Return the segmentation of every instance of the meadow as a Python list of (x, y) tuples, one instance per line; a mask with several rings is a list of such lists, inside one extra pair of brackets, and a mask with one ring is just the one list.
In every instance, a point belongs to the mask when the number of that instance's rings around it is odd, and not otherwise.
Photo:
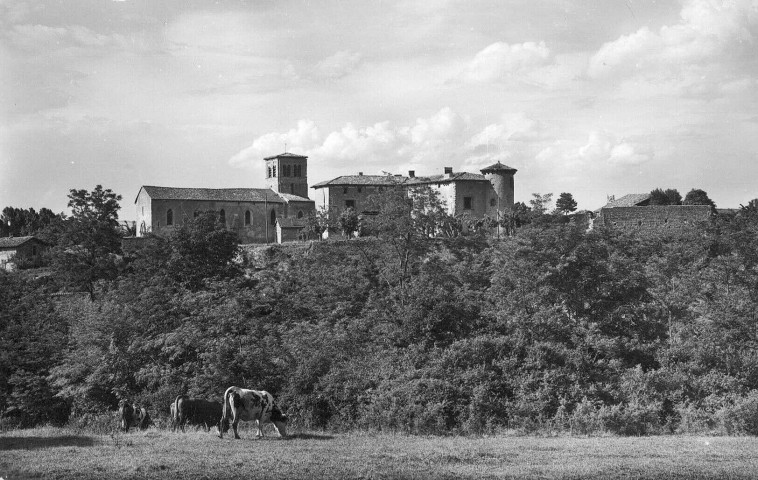
[(418, 436), (360, 433), (338, 434), (296, 432), (285, 440), (272, 435), (256, 441), (249, 429), (241, 432), (242, 440), (218, 439), (214, 432), (193, 431), (182, 434), (153, 428), (143, 432), (115, 433), (98, 435), (65, 428), (44, 427), (35, 429), (13, 430), (0, 433), (0, 477), (9, 480), (24, 478), (173, 478), (192, 479), (213, 478), (344, 479), (543, 478), (556, 479), (585, 478), (593, 479), (622, 478), (755, 478), (758, 467), (758, 439), (750, 437), (670, 436), (632, 437), (527, 437), (507, 434), (487, 437), (439, 436)]

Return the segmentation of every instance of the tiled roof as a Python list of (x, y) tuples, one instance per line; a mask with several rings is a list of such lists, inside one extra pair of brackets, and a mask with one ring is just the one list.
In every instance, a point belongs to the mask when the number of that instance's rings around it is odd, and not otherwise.
[(642, 203), (650, 199), (651, 196), (650, 193), (646, 193), (642, 194), (629, 194), (614, 200), (609, 201), (603, 208), (628, 207), (634, 206), (638, 206)]
[(349, 175), (347, 176), (342, 176), (315, 184), (311, 188), (315, 189), (320, 188), (336, 186), (392, 186), (404, 183), (408, 177), (388, 175)]
[(265, 157), (264, 160), (267, 160), (279, 158), (309, 158), (306, 156), (301, 155), (285, 152), (281, 154), (268, 157)]
[(222, 189), (200, 188), (185, 188), (150, 186), (143, 186), (143, 188), (152, 200), (189, 200), (212, 201), (238, 201), (280, 203), (284, 203), (284, 199), (271, 189), (251, 188), (228, 188)]
[(437, 183), (447, 183), (459, 181), (488, 181), (484, 175), (466, 172), (459, 172), (451, 174), (452, 176), (445, 174), (422, 177), (407, 177), (400, 175), (361, 175), (341, 176), (334, 179), (318, 183), (312, 187), (314, 189), (337, 186), (384, 186), (407, 185), (417, 185)]
[(277, 218), (278, 224), (283, 228), (304, 228), (307, 224), (307, 219), (303, 218), (295, 218), (289, 217), (287, 218)]
[(494, 172), (503, 171), (516, 174), (517, 170), (513, 168), (503, 164), (498, 161), (498, 162), (483, 169), (481, 169), (481, 173)]
[(452, 176), (446, 174), (440, 175), (436, 175), (425, 177), (416, 177), (409, 179), (406, 183), (409, 185), (420, 184), (443, 183), (449, 183), (459, 181), (488, 181), (484, 175), (466, 172), (458, 172), (452, 174)]
[(0, 237), (0, 248), (16, 248), (33, 239), (43, 243), (41, 240), (37, 239), (33, 236), (24, 236), (20, 237)]
[(278, 195), (288, 202), (314, 202), (311, 199), (299, 196), (292, 194), (283, 193), (279, 193)]

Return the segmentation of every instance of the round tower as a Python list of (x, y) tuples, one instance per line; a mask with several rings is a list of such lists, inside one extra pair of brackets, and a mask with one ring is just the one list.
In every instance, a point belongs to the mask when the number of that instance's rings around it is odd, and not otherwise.
[(514, 175), (518, 170), (498, 162), (481, 170), (481, 172), (491, 184), (494, 190), (495, 198), (493, 198), (495, 205), (490, 205), (501, 211), (514, 206)]

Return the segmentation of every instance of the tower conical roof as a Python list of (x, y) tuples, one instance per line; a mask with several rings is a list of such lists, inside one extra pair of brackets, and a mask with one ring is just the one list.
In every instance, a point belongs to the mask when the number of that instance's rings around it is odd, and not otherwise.
[(516, 173), (517, 169), (505, 165), (498, 161), (498, 162), (485, 168), (481, 169), (481, 174), (492, 173), (501, 173), (499, 172), (508, 173)]

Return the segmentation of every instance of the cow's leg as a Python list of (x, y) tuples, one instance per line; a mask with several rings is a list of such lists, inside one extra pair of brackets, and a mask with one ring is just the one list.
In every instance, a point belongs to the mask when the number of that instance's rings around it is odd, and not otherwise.
[(236, 439), (240, 439), (240, 437), (238, 434), (238, 426), (240, 419), (238, 415), (238, 414), (237, 410), (233, 411), (233, 419), (232, 426), (234, 434), (234, 438)]
[(258, 419), (256, 419), (256, 438), (262, 438), (264, 437), (263, 432), (261, 427), (262, 425), (261, 424), (262, 422)]

